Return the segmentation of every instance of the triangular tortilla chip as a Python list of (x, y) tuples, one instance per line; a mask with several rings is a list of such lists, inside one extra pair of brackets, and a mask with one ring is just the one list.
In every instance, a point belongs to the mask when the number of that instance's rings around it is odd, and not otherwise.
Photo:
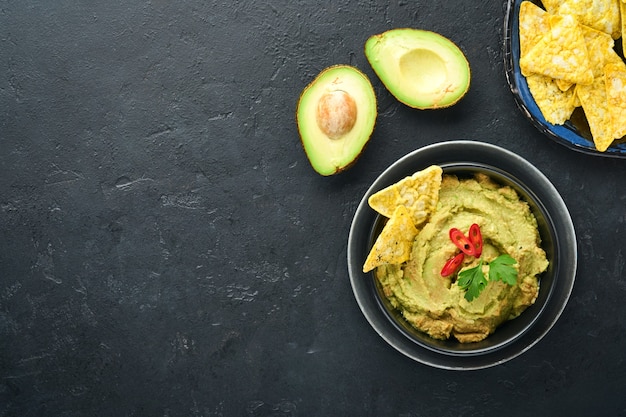
[(604, 73), (604, 66), (607, 61), (608, 60), (612, 59), (612, 56), (619, 58), (614, 49), (614, 39), (608, 34), (589, 27), (580, 25), (587, 48), (589, 61), (589, 66), (592, 71), (594, 78), (602, 77)]
[[(594, 78), (601, 77), (604, 75), (604, 64), (616, 58), (621, 62), (621, 58), (616, 53), (614, 49), (614, 40), (609, 34), (584, 25), (580, 25), (588, 54), (588, 63)], [(559, 88), (563, 91), (569, 90), (574, 83), (560, 79), (557, 79), (556, 82)]]
[(576, 102), (574, 99), (574, 88), (562, 91), (554, 79), (542, 75), (532, 74), (526, 78), (529, 89), (536, 103), (545, 119), (550, 123), (557, 125), (562, 125), (569, 119), (576, 106)]
[(610, 63), (605, 66), (605, 82), (608, 106), (611, 117), (613, 129), (613, 139), (619, 139), (626, 135), (626, 64), (621, 63)]
[(618, 39), (621, 35), (621, 28), (620, 23), (621, 19), (620, 14), (619, 1), (615, 0), (560, 0), (555, 14), (566, 15), (572, 15), (580, 24), (585, 25), (608, 34), (614, 39)]
[(613, 127), (611, 115), (608, 106), (604, 76), (596, 79), (592, 85), (576, 85), (576, 93), (579, 98), (587, 120), (589, 124), (590, 129), (596, 149), (603, 153), (613, 141)]
[(538, 73), (556, 79), (564, 80), (571, 83), (587, 85), (593, 83), (593, 74), (589, 66), (589, 58), (582, 30), (575, 19), (571, 16), (549, 15), (550, 31), (544, 35), (538, 43), (524, 56), (520, 58), (520, 67), (523, 74)]
[(412, 221), (411, 216), (407, 208), (401, 205), (397, 207), (383, 228), (380, 234), (377, 238), (363, 266), (363, 272), (366, 273), (381, 265), (388, 264), (400, 264), (410, 259), (413, 242), (418, 231)]
[(371, 208), (386, 217), (391, 217), (396, 208), (401, 205), (405, 206), (408, 210), (416, 227), (418, 227), (426, 221), (430, 216), (438, 202), (442, 176), (442, 167), (433, 165), (425, 169), (417, 172), (411, 176), (403, 179), (396, 183), (377, 192), (369, 197), (368, 202)]
[(549, 22), (549, 17), (546, 11), (530, 1), (524, 1), (520, 4), (519, 17), (519, 28), (520, 50), (520, 56), (523, 57), (531, 50), (550, 29)]

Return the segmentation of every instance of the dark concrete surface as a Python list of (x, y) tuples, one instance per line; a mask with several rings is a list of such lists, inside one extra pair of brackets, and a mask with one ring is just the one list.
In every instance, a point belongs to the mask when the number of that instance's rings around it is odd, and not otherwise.
[[(625, 274), (626, 161), (578, 154), (544, 137), (520, 114), (505, 81), (502, 51), (503, 1), (276, 1), (0, 0), (0, 416), (496, 416), (626, 416), (626, 279)], [(380, 172), (401, 156), (426, 144), (464, 138), (497, 144), (520, 154), (541, 169), (560, 191), (570, 209), (579, 240), (579, 272), (570, 302), (553, 330), (531, 350), (506, 364), (482, 371), (454, 372), (430, 368), (408, 359), (386, 344), (367, 323), (354, 300), (347, 273), (346, 244), (351, 218), (363, 193)], [(371, 78), (378, 96), (379, 116), (375, 133), (358, 163), (346, 173), (325, 179), (312, 171), (300, 145), (294, 114), (299, 93), (323, 67), (344, 63), (355, 65)], [(398, 26), (432, 29), (454, 40), (466, 54), (473, 70), (471, 91), (457, 106), (434, 112), (413, 110), (396, 102), (382, 86), (362, 54), (366, 37)]]

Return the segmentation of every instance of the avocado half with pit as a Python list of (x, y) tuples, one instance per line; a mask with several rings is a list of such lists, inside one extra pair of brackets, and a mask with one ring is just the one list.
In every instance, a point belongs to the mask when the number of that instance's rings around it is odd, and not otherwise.
[(377, 115), (377, 108), (375, 92), (367, 76), (354, 67), (347, 65), (335, 65), (325, 69), (304, 89), (299, 99), (296, 114), (298, 129), (307, 158), (315, 171), (322, 175), (327, 176), (342, 172), (353, 164), (361, 154), (373, 131)]
[(371, 66), (390, 93), (399, 101), (411, 107), (419, 109), (432, 109), (448, 107), (458, 102), (468, 91), (470, 84), (470, 66), (465, 56), (456, 44), (443, 36), (431, 31), (409, 28), (399, 28), (369, 37), (365, 45), (365, 54)]

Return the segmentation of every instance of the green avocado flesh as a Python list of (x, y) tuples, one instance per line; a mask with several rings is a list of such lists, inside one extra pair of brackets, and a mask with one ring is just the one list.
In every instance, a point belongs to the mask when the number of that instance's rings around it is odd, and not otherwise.
[(357, 160), (373, 132), (377, 114), (376, 95), (368, 78), (356, 68), (346, 65), (336, 65), (323, 70), (304, 90), (300, 97), (296, 113), (298, 129), (307, 158), (315, 171), (324, 176), (332, 175), (345, 170)]
[(365, 43), (365, 54), (370, 64), (384, 85), (397, 100), (411, 107), (421, 109), (433, 109), (451, 106), (461, 99), (469, 89), (470, 81), (470, 69), (468, 61), (461, 50), (450, 40), (434, 32), (418, 29), (403, 28), (391, 30), (371, 37)]

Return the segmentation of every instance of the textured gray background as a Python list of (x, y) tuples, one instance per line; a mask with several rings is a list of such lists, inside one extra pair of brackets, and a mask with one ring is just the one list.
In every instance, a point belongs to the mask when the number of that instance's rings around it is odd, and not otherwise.
[[(626, 161), (593, 157), (573, 152), (539, 134), (517, 108), (505, 80), (502, 51), (504, 1), (279, 1), (0, 0), (0, 416), (431, 416), (626, 415), (626, 316), (625, 245)], [(378, 174), (396, 159), (425, 144), (465, 138), (494, 143), (519, 153), (543, 171), (561, 192), (570, 209), (579, 239), (579, 272), (571, 300), (555, 328), (533, 349), (503, 366), (465, 373), (436, 370), (409, 360), (387, 345), (370, 327), (357, 306), (347, 277), (346, 244), (351, 218), (362, 195)], [(363, 156), (349, 172), (330, 178), (320, 177), (311, 170), (299, 142), (294, 113), (300, 91), (324, 67), (344, 63), (355, 65), (370, 76), (378, 96), (379, 115), (376, 130)], [(466, 54), (473, 71), (471, 91), (456, 107), (434, 112), (414, 110), (400, 104), (384, 89), (363, 56), (364, 41), (372, 34), (403, 26), (434, 30), (454, 40)]]

